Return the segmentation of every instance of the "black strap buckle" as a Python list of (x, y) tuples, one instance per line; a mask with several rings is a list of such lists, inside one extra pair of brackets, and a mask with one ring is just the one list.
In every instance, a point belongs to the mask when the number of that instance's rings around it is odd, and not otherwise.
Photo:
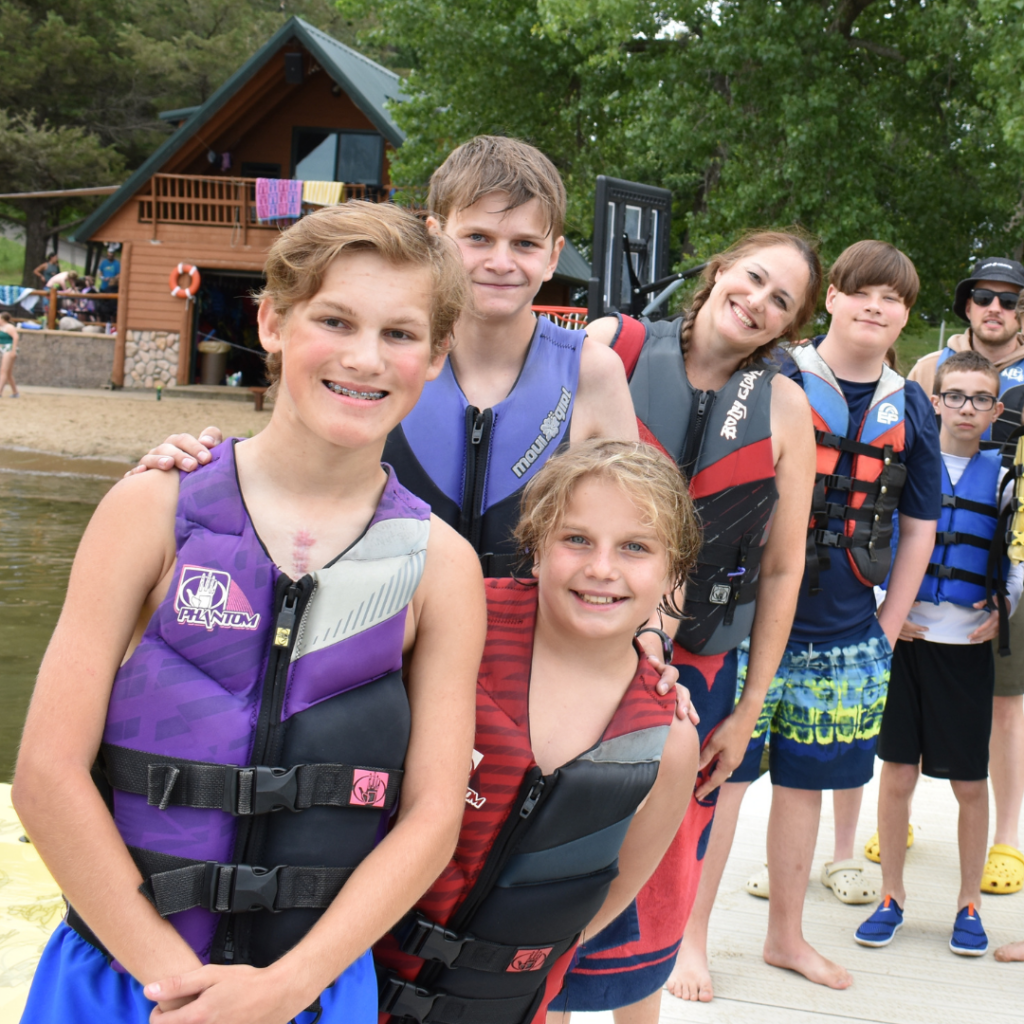
[(297, 765), (287, 769), (260, 765), (262, 766), (236, 768), (226, 772), (223, 810), (234, 815), (245, 816), (269, 813), (285, 809), (294, 812), (299, 810), (296, 805), (298, 794)]
[(401, 946), (403, 951), (427, 960), (441, 961), (449, 967), (453, 967), (464, 946), (470, 939), (459, 935), (417, 914), (411, 931)]
[(845, 538), (845, 535), (832, 531), (821, 529), (815, 532), (815, 540), (817, 544), (829, 546), (840, 546), (841, 540)]
[(204, 882), (208, 907), (218, 913), (241, 913), (263, 909), (276, 913), (274, 904), (278, 894), (278, 873), (281, 866), (265, 868), (242, 864), (231, 865), (207, 861)]
[(935, 567), (935, 576), (940, 579), (953, 579), (954, 568), (952, 566), (941, 564), (937, 564)]
[(431, 1011), (440, 995), (417, 986), (413, 983), (389, 975), (386, 980), (380, 998), (380, 1011), (396, 1017), (411, 1017), (422, 1023)]

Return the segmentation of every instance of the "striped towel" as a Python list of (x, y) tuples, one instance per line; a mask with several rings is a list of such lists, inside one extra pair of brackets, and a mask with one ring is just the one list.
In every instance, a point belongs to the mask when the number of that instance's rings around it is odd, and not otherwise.
[(0, 304), (8, 306), (18, 305), (22, 299), (32, 289), (11, 285), (2, 285), (0, 288)]
[(257, 178), (256, 183), (256, 196), (257, 218), (262, 221), (292, 218), (299, 218), (301, 214), (302, 188), (303, 184), (302, 180)]
[(337, 204), (341, 202), (343, 186), (342, 182), (312, 181), (303, 182), (302, 201), (306, 203), (324, 206)]

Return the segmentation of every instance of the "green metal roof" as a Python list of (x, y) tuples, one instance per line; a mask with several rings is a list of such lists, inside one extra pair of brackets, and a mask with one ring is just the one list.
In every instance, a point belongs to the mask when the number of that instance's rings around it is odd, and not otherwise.
[(559, 258), (554, 277), (558, 279), (581, 285), (588, 285), (591, 274), (591, 266), (573, 245), (566, 236), (565, 245)]
[(189, 140), (194, 137), (218, 110), (254, 77), (257, 72), (287, 43), (296, 40), (306, 48), (328, 74), (349, 96), (388, 142), (397, 147), (404, 141), (405, 136), (386, 108), (387, 101), (404, 99), (399, 76), (297, 17), (293, 17), (173, 133), (129, 178), (120, 189), (105, 202), (70, 236), (73, 240), (86, 241), (159, 170)]

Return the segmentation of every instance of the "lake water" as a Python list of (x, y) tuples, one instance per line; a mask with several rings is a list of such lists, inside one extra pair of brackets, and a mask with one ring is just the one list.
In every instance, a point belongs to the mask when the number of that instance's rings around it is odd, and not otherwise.
[(124, 465), (0, 449), (0, 781), (10, 782), (23, 721), (39, 665), (62, 606), (69, 573), (78, 543), (96, 504), (124, 471)]

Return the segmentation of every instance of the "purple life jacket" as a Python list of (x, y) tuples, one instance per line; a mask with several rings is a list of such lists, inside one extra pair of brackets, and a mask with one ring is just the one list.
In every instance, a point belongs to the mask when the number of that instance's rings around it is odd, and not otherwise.
[[(141, 889), (204, 961), (264, 965), (275, 961), (309, 931), (353, 871), (383, 837), (396, 804), (410, 729), (410, 710), (401, 672), (406, 609), (422, 576), (429, 531), (429, 509), (404, 489), (391, 471), (376, 511), (363, 535), (328, 565), (293, 582), (273, 564), (249, 520), (237, 482), (233, 441), (216, 447), (209, 465), (193, 475), (182, 475), (176, 517), (177, 562), (173, 581), (136, 649), (114, 679), (98, 766), (111, 786), (114, 821), (145, 879)], [(81, 918), (73, 914), (68, 921), (97, 946)]]
[(509, 395), (491, 409), (480, 410), (468, 404), (448, 361), (437, 379), (427, 383), (415, 407), (387, 438), (384, 455), (406, 487), (431, 506), (432, 511), (468, 539), (481, 558), (484, 575), (491, 578), (511, 576), (517, 559), (511, 532), (518, 521), (520, 492), (545, 461), (568, 441), (585, 332), (564, 329), (541, 316), (537, 323), (523, 369)]

